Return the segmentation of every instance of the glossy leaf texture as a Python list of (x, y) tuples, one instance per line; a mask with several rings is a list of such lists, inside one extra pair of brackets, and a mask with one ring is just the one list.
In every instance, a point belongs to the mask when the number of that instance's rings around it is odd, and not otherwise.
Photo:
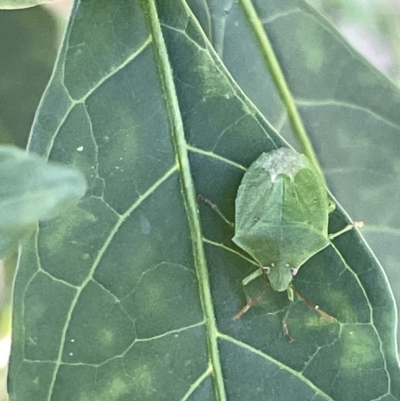
[[(308, 261), (294, 281), (296, 289), (338, 320), (330, 324), (301, 301), (295, 301), (288, 322), (295, 342), (290, 345), (282, 334), (281, 319), (288, 305), (287, 294), (269, 291), (265, 277), (253, 284), (267, 290), (264, 298), (238, 321), (231, 318), (246, 302), (241, 280), (257, 266), (232, 243), (233, 230), (204, 204), (197, 205), (197, 193), (215, 201), (228, 218), (233, 219), (236, 191), (247, 167), (262, 153), (287, 144), (245, 96), (213, 50), (186, 4), (178, 0), (108, 2), (97, 0), (76, 3), (52, 80), (44, 98), (33, 128), (30, 148), (52, 159), (74, 164), (85, 173), (89, 186), (86, 196), (69, 215), (44, 223), (21, 254), (14, 295), (13, 342), (9, 378), (10, 401), (117, 400), (296, 400), (400, 400), (399, 372), (394, 331), (395, 316), (394, 305), (384, 272), (355, 230), (335, 239), (332, 245)], [(348, 223), (344, 213), (338, 210), (331, 215), (330, 232), (335, 232)]]
[[(379, 72), (352, 48), (344, 40), (331, 25), (303, 0), (250, 0), (230, 1), (211, 0), (205, 1), (187, 0), (217, 52), (236, 81), (273, 126), (298, 150), (302, 148), (282, 98), (282, 88), (278, 89), (274, 82), (275, 68), (271, 59), (276, 58), (279, 69), (283, 71), (283, 81), (290, 92), (290, 100), (297, 108), (301, 121), (317, 152), (328, 186), (342, 205), (353, 218), (365, 221), (363, 234), (387, 272), (400, 312), (400, 250), (399, 246), (400, 218), (398, 207), (400, 200), (400, 157), (400, 113), (400, 89)], [(266, 49), (256, 32), (259, 23), (273, 50), (273, 54), (266, 55)]]

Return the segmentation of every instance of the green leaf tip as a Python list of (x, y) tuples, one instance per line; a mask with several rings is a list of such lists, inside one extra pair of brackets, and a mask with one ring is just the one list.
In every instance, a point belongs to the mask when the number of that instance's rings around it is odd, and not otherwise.
[(76, 203), (84, 194), (86, 190), (86, 181), (82, 173), (71, 167), (49, 162), (38, 156), (12, 146), (0, 146), (0, 225), (1, 229), (0, 242), (0, 256), (7, 254), (16, 244), (29, 227), (37, 221), (54, 217), (62, 211)]

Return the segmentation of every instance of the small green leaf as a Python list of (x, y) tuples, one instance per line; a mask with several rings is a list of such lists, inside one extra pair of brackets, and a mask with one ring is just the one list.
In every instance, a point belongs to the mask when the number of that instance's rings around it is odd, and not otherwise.
[(74, 204), (84, 195), (86, 188), (86, 183), (83, 175), (74, 169), (60, 164), (47, 163), (45, 159), (11, 146), (0, 146), (0, 153), (0, 255), (4, 256), (14, 249), (21, 236), (34, 224), (39, 220), (49, 219)]

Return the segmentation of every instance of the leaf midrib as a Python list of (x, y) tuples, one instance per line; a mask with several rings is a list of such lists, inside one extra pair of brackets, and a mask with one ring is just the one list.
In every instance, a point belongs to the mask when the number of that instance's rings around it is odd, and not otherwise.
[(211, 301), (211, 292), (201, 231), (194, 186), (190, 171), (190, 167), (182, 120), (171, 67), (169, 62), (168, 55), (154, 1), (142, 0), (142, 7), (145, 12), (145, 18), (153, 38), (153, 47), (161, 83), (165, 97), (171, 129), (171, 135), (180, 169), (181, 182), (185, 208), (187, 210), (189, 226), (193, 247), (194, 261), (199, 284), (200, 295), (206, 324), (207, 342), (215, 385), (215, 392), (218, 401), (227, 401), (223, 380), (222, 370), (217, 343), (217, 329), (213, 305)]
[(322, 171), (317, 157), (314, 151), (305, 128), (301, 117), (296, 106), (292, 93), (291, 93), (285, 77), (271, 43), (256, 11), (251, 0), (240, 0), (240, 3), (249, 23), (253, 27), (253, 32), (259, 45), (261, 51), (279, 94), (284, 105), (293, 130), (302, 146), (305, 154), (322, 174)]

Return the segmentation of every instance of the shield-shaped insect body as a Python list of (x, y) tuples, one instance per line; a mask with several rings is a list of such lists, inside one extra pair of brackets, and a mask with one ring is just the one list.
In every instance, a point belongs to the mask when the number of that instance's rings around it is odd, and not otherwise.
[(249, 276), (247, 282), (263, 273), (267, 273), (272, 287), (275, 291), (284, 291), (288, 289), (292, 278), (304, 262), (329, 244), (328, 233), (328, 217), (330, 210), (330, 206), (323, 178), (317, 169), (305, 156), (286, 147), (268, 153), (264, 153), (253, 163), (245, 174), (239, 187), (236, 199), (235, 234), (233, 241), (250, 255), (264, 267), (256, 273)]

